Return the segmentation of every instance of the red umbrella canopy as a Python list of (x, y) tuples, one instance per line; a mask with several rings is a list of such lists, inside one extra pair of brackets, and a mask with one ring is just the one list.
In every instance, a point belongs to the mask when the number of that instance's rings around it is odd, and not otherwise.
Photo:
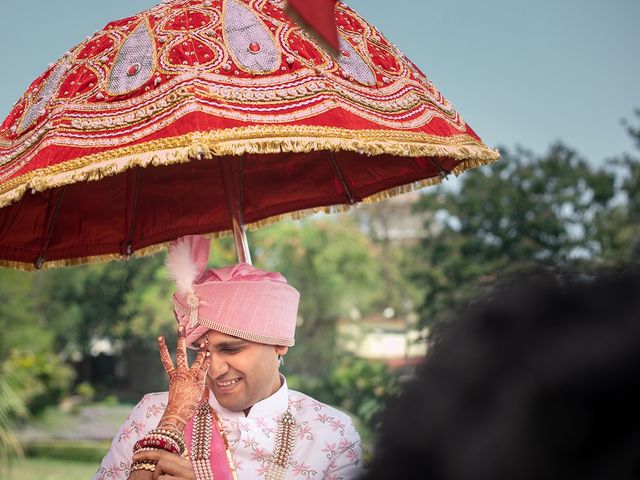
[(69, 51), (34, 81), (0, 127), (0, 265), (26, 270), (146, 254), (185, 234), (229, 234), (235, 209), (243, 223), (254, 228), (286, 216), (298, 216), (319, 210), (334, 211), (361, 201), (372, 201), (441, 181), (444, 175), (495, 161), (499, 154), (485, 145), (438, 90), (413, 63), (353, 10), (338, 2), (335, 11), (341, 55), (334, 59), (285, 14), (282, 0), (172, 0), (106, 26)]

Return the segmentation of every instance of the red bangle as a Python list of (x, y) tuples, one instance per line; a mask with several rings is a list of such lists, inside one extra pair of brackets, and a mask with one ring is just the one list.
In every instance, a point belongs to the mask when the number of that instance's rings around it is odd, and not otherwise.
[(162, 437), (155, 435), (144, 437), (136, 442), (133, 449), (134, 453), (143, 448), (161, 449), (162, 450), (179, 455), (180, 455), (180, 449), (176, 442), (171, 439), (164, 437)]

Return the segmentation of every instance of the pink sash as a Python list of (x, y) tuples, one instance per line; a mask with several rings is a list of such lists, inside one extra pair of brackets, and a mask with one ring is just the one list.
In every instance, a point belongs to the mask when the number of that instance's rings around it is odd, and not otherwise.
[[(234, 480), (227, 456), (227, 446), (219, 430), (220, 426), (213, 415), (212, 422), (210, 460), (211, 470), (214, 476), (215, 480)], [(184, 440), (189, 452), (193, 451), (192, 446), (193, 418), (186, 424), (184, 431)]]

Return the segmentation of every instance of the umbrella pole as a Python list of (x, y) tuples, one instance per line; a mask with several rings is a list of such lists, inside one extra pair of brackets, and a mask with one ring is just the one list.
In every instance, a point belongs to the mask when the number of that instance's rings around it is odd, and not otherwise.
[[(242, 175), (242, 157), (221, 157), (220, 162), (223, 179), (223, 186), (225, 199), (232, 223), (232, 230), (238, 258), (238, 262), (252, 264), (243, 217), (243, 205), (237, 194), (233, 174), (233, 163), (238, 163), (240, 179)], [(242, 180), (240, 183), (242, 194)]]

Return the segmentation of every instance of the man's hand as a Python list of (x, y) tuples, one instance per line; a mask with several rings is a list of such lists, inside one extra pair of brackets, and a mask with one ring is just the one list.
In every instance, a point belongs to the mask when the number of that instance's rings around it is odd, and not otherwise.
[(200, 349), (193, 364), (190, 368), (187, 363), (186, 344), (184, 328), (181, 328), (178, 334), (176, 357), (176, 368), (173, 364), (164, 337), (159, 337), (158, 341), (161, 359), (169, 378), (169, 391), (168, 404), (157, 428), (166, 428), (182, 433), (186, 424), (194, 415), (205, 392), (205, 380), (210, 360), (210, 352), (205, 349), (204, 343), (200, 345)]
[(154, 480), (195, 480), (195, 474), (191, 463), (189, 459), (161, 450), (152, 450), (148, 451), (143, 451), (135, 453), (133, 457), (133, 461), (157, 461), (154, 471), (150, 477)]

